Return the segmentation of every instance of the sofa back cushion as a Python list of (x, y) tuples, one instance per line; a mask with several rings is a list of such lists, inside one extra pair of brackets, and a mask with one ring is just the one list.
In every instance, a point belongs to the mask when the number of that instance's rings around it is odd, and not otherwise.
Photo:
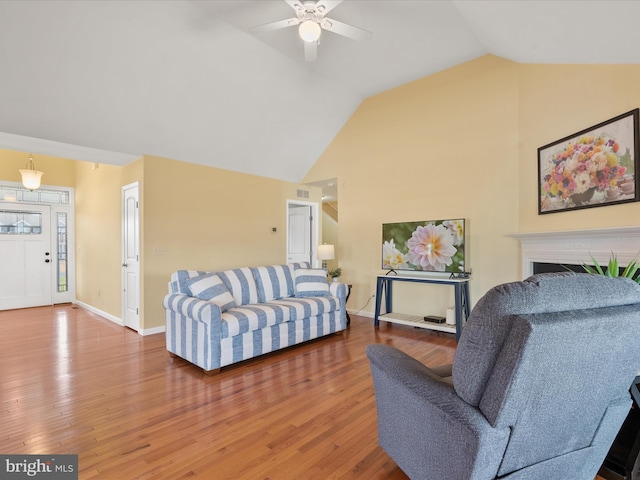
[(187, 285), (187, 281), (190, 279), (208, 273), (204, 271), (190, 270), (179, 270), (172, 273), (171, 278), (169, 284), (169, 293), (174, 294), (178, 294), (191, 295)]
[(189, 278), (186, 282), (187, 287), (191, 296), (204, 300), (209, 301), (219, 306), (222, 312), (224, 312), (236, 306), (235, 300), (222, 280), (217, 274), (209, 273), (197, 277)]
[(293, 272), (294, 271), (301, 268), (303, 269), (307, 269), (311, 268), (311, 266), (309, 262), (305, 261), (301, 262), (295, 262), (287, 264), (292, 268)]
[(217, 273), (218, 274), (230, 292), (237, 306), (259, 303), (257, 285), (252, 272), (252, 268), (247, 267), (235, 269)]
[(294, 296), (293, 266), (287, 265), (274, 265), (270, 266), (256, 267), (252, 269), (257, 285), (259, 302), (263, 303), (282, 298)]
[(329, 286), (327, 279), (327, 272), (323, 269), (298, 269), (294, 271), (295, 285), (295, 297), (311, 297), (328, 296), (330, 295)]

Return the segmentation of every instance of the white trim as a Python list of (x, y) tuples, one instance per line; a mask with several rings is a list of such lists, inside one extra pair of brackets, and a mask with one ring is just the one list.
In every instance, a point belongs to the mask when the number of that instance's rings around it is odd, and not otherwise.
[[(140, 182), (136, 181), (121, 187), (121, 294), (121, 314), (125, 325), (139, 332), (141, 329), (142, 320), (141, 309), (142, 287), (141, 289), (142, 256), (140, 233)], [(127, 305), (126, 294), (125, 292), (127, 284), (127, 270), (125, 266), (125, 256), (127, 237), (127, 227), (124, 223), (127, 221), (125, 200), (129, 191), (136, 200), (136, 209), (134, 231), (135, 243), (134, 248), (136, 252), (137, 262), (137, 281), (135, 299), (136, 316), (132, 318), (127, 316), (127, 308), (132, 308), (132, 305)], [(126, 325), (128, 319), (130, 323), (135, 323), (135, 328), (131, 325)]]
[(313, 218), (311, 236), (311, 263), (314, 268), (320, 268), (321, 263), (317, 258), (317, 247), (320, 237), (320, 233), (319, 224), (320, 226), (319, 204), (316, 202), (303, 201), (294, 199), (286, 199), (286, 213), (285, 258), (285, 263), (288, 263), (286, 256), (288, 252), (289, 238), (289, 210), (292, 205), (307, 206), (311, 206), (311, 214)]
[(111, 321), (116, 324), (120, 326), (124, 326), (123, 320), (117, 317), (87, 304), (81, 301), (76, 300), (72, 303), (74, 303), (106, 319)]
[[(71, 302), (114, 323), (120, 326), (125, 327), (124, 323), (122, 319), (77, 300), (75, 300)], [(144, 329), (137, 332), (131, 328), (130, 330), (137, 333), (142, 336), (145, 336), (154, 334), (165, 333), (166, 327), (164, 326), (160, 326), (154, 327), (148, 329)]]
[(160, 327), (155, 327), (147, 329), (144, 329), (138, 332), (140, 335), (145, 336), (155, 334), (163, 333), (167, 330), (165, 326), (158, 326)]
[[(52, 304), (57, 304), (73, 302), (76, 294), (76, 271), (75, 267), (76, 263), (75, 240), (75, 188), (69, 187), (45, 184), (40, 186), (38, 190), (46, 190), (67, 192), (69, 196), (69, 204), (58, 203), (38, 202), (11, 200), (0, 198), (0, 202), (10, 203), (16, 205), (28, 205), (37, 207), (44, 205), (50, 207), (50, 220), (51, 252), (56, 253), (51, 257), (57, 269), (57, 213), (67, 213), (67, 292), (57, 292), (57, 276), (52, 272), (51, 280), (52, 284), (51, 297)], [(24, 189), (24, 187), (21, 182), (6, 181), (0, 181), (0, 186), (14, 187)]]
[(621, 266), (625, 266), (634, 259), (639, 257), (640, 249), (640, 227), (635, 226), (613, 228), (551, 232), (509, 234), (508, 236), (518, 239), (521, 243), (522, 253), (522, 275), (524, 279), (533, 273), (533, 263), (541, 262), (546, 263), (581, 265), (590, 261), (591, 255), (602, 265), (608, 263), (611, 253), (615, 254)]

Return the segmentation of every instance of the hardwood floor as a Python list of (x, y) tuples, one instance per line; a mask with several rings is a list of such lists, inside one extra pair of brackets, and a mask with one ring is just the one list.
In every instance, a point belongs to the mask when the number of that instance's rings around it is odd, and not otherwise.
[(456, 344), (452, 336), (387, 323), (374, 330), (371, 319), (352, 315), (351, 327), (345, 335), (335, 335), (223, 369), (220, 374), (208, 378), (199, 369), (179, 359), (170, 359), (164, 347), (164, 334), (143, 337), (74, 305), (48, 307), (0, 312), (0, 454), (79, 454), (79, 479), (179, 479), (183, 478), (280, 480), (299, 479), (404, 479), (408, 478), (377, 445), (375, 406), (365, 345), (375, 342), (393, 344), (430, 366), (452, 362)]

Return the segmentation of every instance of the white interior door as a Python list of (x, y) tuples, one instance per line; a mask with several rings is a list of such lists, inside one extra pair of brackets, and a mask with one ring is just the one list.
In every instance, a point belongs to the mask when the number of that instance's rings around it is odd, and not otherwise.
[(126, 326), (136, 331), (140, 331), (140, 274), (139, 199), (139, 186), (137, 182), (123, 187), (122, 206), (123, 204), (122, 255), (123, 321)]
[(313, 206), (308, 204), (288, 204), (287, 235), (287, 262), (299, 262), (308, 261), (313, 266), (314, 239), (316, 236)]
[(45, 205), (33, 205), (9, 203), (0, 203), (0, 310), (48, 305), (52, 305), (52, 270), (54, 266), (54, 256), (51, 250), (50, 207)]

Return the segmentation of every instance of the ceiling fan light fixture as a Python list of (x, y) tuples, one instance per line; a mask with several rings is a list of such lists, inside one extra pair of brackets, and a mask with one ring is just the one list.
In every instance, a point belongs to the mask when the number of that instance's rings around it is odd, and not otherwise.
[(306, 20), (299, 25), (299, 34), (302, 39), (306, 42), (313, 42), (317, 41), (320, 37), (321, 33), (321, 28), (319, 24), (312, 20)]

